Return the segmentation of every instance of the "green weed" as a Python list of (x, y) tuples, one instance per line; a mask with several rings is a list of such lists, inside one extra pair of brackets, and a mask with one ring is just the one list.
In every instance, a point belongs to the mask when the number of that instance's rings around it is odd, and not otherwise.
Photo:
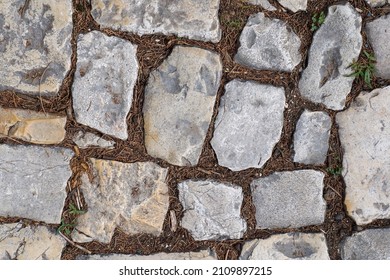
[(351, 68), (353, 72), (346, 76), (352, 76), (358, 78), (362, 78), (366, 84), (370, 88), (372, 88), (372, 84), (371, 84), (373, 76), (374, 76), (374, 65), (376, 62), (376, 58), (371, 54), (365, 51), (363, 51), (364, 54), (366, 59), (362, 62), (353, 62), (350, 66), (349, 64), (348, 68)]
[(317, 13), (313, 15), (312, 20), (311, 31), (315, 31), (319, 29), (319, 28), (324, 22), (326, 17), (324, 12), (323, 11), (319, 14), (317, 14)]
[(77, 209), (77, 207), (75, 205), (71, 204), (69, 206), (69, 213), (73, 215), (80, 215), (86, 213), (86, 211)]
[(341, 166), (337, 166), (335, 167), (328, 167), (326, 170), (328, 173), (334, 176), (340, 176), (342, 173), (342, 168)]
[(77, 220), (75, 219), (71, 221), (73, 222), (69, 223), (66, 223), (62, 218), (61, 223), (62, 224), (58, 227), (57, 232), (61, 232), (67, 234), (65, 235), (70, 235), (73, 230), (74, 229), (76, 225), (75, 221)]

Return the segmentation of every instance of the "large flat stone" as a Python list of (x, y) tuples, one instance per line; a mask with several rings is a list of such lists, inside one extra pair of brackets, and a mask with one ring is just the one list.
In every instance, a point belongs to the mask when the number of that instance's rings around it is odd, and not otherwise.
[(57, 93), (62, 82), (70, 68), (71, 64), (71, 54), (72, 12), (72, 1), (42, 0), (17, 0), (13, 1), (0, 1), (0, 66), (0, 90), (11, 89), (34, 95), (53, 95)]
[(237, 186), (225, 184), (213, 181), (198, 181), (188, 180), (178, 184), (180, 202), (182, 203), (184, 215), (181, 222), (181, 226), (189, 230), (195, 240), (213, 240), (236, 239), (241, 238), (246, 230), (246, 222), (241, 216), (241, 207), (243, 199), (242, 189)]
[(96, 129), (103, 133), (111, 135), (124, 140), (128, 137), (127, 130), (126, 117), (131, 107), (134, 87), (137, 76), (138, 64), (136, 57), (136, 46), (125, 40), (114, 37), (109, 37), (98, 31), (93, 31), (84, 35), (79, 35), (77, 53), (78, 57), (72, 92), (75, 117), (78, 122)]
[(88, 211), (78, 217), (76, 231), (73, 231), (72, 237), (75, 242), (87, 242), (95, 240), (105, 243), (109, 243), (116, 227), (120, 227), (123, 231), (129, 234), (146, 233), (154, 235), (159, 235), (162, 231), (163, 224), (169, 205), (168, 187), (165, 183), (167, 173), (167, 169), (162, 168), (155, 164), (150, 162), (138, 163), (123, 163), (114, 161), (94, 159), (90, 159), (93, 178), (91, 182), (87, 175), (83, 173), (81, 188), (83, 195), (88, 206)]
[(139, 35), (158, 33), (169, 35), (174, 34), (180, 37), (187, 37), (191, 39), (206, 41), (219, 42), (221, 35), (218, 18), (219, 0), (185, 0), (177, 1), (155, 0), (148, 1), (140, 0), (127, 1), (117, 0), (112, 1), (98, 0), (92, 0), (92, 15), (101, 26), (126, 31), (137, 33)]
[(132, 255), (118, 254), (96, 255), (84, 255), (77, 258), (77, 259), (88, 260), (218, 260), (214, 252), (210, 250), (203, 250), (198, 252), (174, 253), (160, 253), (149, 255)]
[(323, 183), (324, 175), (322, 172), (311, 170), (298, 170), (296, 171), (276, 172), (267, 177), (256, 179), (251, 184), (253, 202), (256, 208), (256, 214), (257, 228), (295, 228), (323, 223), (325, 216), (326, 204), (322, 196), (323, 192)]
[(390, 164), (390, 159), (388, 155), (390, 148), (390, 86), (383, 89), (377, 89), (369, 93), (361, 93), (355, 100), (348, 109), (337, 114), (336, 119), (338, 125), (341, 145), (344, 152), (343, 161), (343, 174), (346, 185), (346, 193), (345, 204), (348, 212), (355, 220), (357, 224), (366, 224), (378, 219), (386, 219), (390, 218), (390, 171), (388, 167)]
[(271, 156), (274, 146), (279, 140), (281, 135), (283, 124), (283, 115), (285, 100), (284, 89), (268, 85), (264, 85), (249, 81), (244, 81), (234, 80), (225, 85), (225, 93), (220, 102), (219, 112), (215, 122), (215, 129), (211, 144), (217, 156), (219, 164), (235, 171), (241, 170), (252, 167), (261, 168)]
[(143, 111), (144, 115), (145, 143), (148, 154), (165, 160), (172, 164), (183, 166), (197, 164), (213, 112), (213, 108), (222, 73), (222, 65), (219, 56), (215, 53), (200, 48), (176, 46), (171, 54), (156, 70), (151, 73), (146, 87)]
[(360, 53), (362, 45), (361, 27), (362, 21), (361, 17), (351, 5), (348, 3), (344, 5), (336, 5), (329, 7), (325, 22), (320, 26), (319, 30), (315, 32), (309, 54), (308, 66), (303, 72), (299, 84), (299, 88), (302, 96), (316, 103), (322, 103), (328, 108), (334, 110), (340, 110), (344, 108), (346, 100), (346, 96), (350, 93), (354, 77), (348, 75), (352, 73), (349, 67), (358, 57)]
[(21, 217), (49, 223), (55, 223), (57, 224), (61, 222), (61, 216), (66, 196), (66, 188), (67, 182), (71, 175), (70, 163), (73, 153), (71, 150), (62, 148), (54, 148), (34, 146), (13, 146), (2, 144), (0, 148), (0, 216)]

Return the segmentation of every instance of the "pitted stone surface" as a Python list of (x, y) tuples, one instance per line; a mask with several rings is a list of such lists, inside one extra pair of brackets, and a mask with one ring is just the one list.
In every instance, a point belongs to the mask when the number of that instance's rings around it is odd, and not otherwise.
[(389, 0), (365, 0), (370, 6), (375, 7), (379, 7), (384, 5), (390, 3)]
[(66, 196), (66, 184), (71, 175), (70, 162), (73, 153), (70, 149), (33, 146), (13, 146), (2, 144), (0, 148), (0, 216), (19, 217), (31, 219), (48, 223), (61, 223), (61, 216)]
[(324, 112), (312, 112), (305, 110), (300, 117), (297, 123), (294, 135), (294, 162), (297, 162), (307, 164), (323, 164), (326, 159), (331, 126), (331, 120), (328, 114)]
[(279, 140), (281, 135), (283, 124), (283, 115), (285, 100), (284, 89), (268, 85), (264, 85), (249, 81), (245, 81), (233, 80), (226, 85), (225, 92), (220, 101), (219, 112), (215, 122), (215, 129), (211, 144), (217, 156), (219, 164), (229, 168), (234, 171), (242, 170), (250, 167), (261, 168), (267, 160), (271, 157), (274, 146)]
[(244, 260), (329, 260), (328, 250), (324, 234), (286, 233), (288, 234), (281, 234), (273, 235), (266, 239), (260, 239), (254, 240), (244, 243), (240, 258)]
[(308, 66), (303, 72), (299, 84), (299, 88), (302, 96), (316, 103), (322, 103), (328, 108), (334, 110), (341, 110), (345, 107), (346, 96), (350, 93), (354, 77), (348, 76), (351, 72), (350, 66), (358, 57), (360, 53), (362, 45), (361, 27), (362, 21), (361, 17), (351, 5), (348, 3), (344, 5), (336, 5), (329, 7), (325, 22), (320, 26), (319, 30), (315, 32), (309, 54)]
[(91, 182), (86, 174), (82, 174), (82, 180), (81, 189), (88, 207), (88, 211), (78, 217), (76, 230), (72, 234), (72, 239), (77, 242), (88, 242), (94, 240), (104, 243), (109, 243), (115, 230), (116, 226), (120, 227), (123, 231), (129, 234), (146, 233), (154, 235), (159, 235), (162, 231), (163, 224), (169, 205), (168, 187), (165, 183), (167, 169), (162, 168), (155, 164), (150, 162), (140, 163), (124, 163), (106, 160), (90, 159), (93, 177)]
[(304, 226), (320, 224), (323, 223), (325, 216), (326, 204), (322, 196), (323, 192), (323, 183), (324, 175), (322, 172), (311, 170), (298, 170), (296, 171), (276, 172), (267, 177), (256, 179), (251, 184), (253, 200), (256, 210), (256, 214), (257, 228), (296, 228)]
[(157, 70), (152, 72), (145, 90), (145, 95), (143, 111), (144, 115), (145, 143), (148, 154), (165, 160), (172, 164), (183, 166), (197, 164), (212, 115), (216, 96), (222, 74), (222, 65), (219, 56), (215, 53), (200, 48), (176, 46), (170, 55)]
[(346, 185), (346, 193), (345, 204), (348, 212), (355, 220), (357, 224), (366, 224), (378, 219), (386, 219), (390, 218), (390, 171), (388, 167), (390, 164), (390, 159), (388, 155), (390, 148), (390, 86), (383, 89), (377, 89), (369, 93), (361, 93), (346, 111), (338, 113), (336, 119), (339, 129), (341, 145), (344, 152), (343, 161), (343, 174)]
[(235, 61), (246, 66), (261, 70), (270, 70), (291, 72), (300, 61), (301, 57), (299, 50), (301, 42), (299, 38), (286, 23), (280, 20), (267, 18), (262, 12), (249, 17), (248, 21), (241, 34), (240, 39), (240, 46), (235, 57)]
[(98, 31), (94, 31), (79, 36), (77, 53), (78, 57), (72, 92), (73, 96), (73, 106), (76, 119), (78, 122), (96, 129), (102, 132), (124, 140), (128, 137), (127, 130), (126, 117), (131, 107), (134, 87), (137, 76), (138, 64), (136, 57), (136, 46), (125, 40), (114, 37), (109, 37)]
[(82, 260), (217, 260), (215, 253), (209, 250), (203, 250), (198, 252), (174, 253), (160, 253), (149, 255), (130, 255), (120, 254), (98, 255), (84, 255), (76, 258)]
[(169, 35), (174, 34), (180, 37), (186, 37), (197, 40), (217, 42), (220, 40), (221, 32), (218, 19), (219, 0), (184, 0), (178, 1), (156, 0), (147, 1), (141, 0), (126, 1), (118, 0), (111, 1), (99, 0), (92, 0), (92, 15), (98, 23), (105, 27), (137, 33), (139, 35), (158, 33)]
[(115, 142), (111, 141), (108, 141), (92, 133), (80, 131), (79, 132), (75, 134), (73, 140), (78, 147), (83, 148), (97, 147), (110, 149), (114, 148)]
[(237, 186), (225, 184), (213, 181), (198, 181), (188, 180), (178, 184), (179, 194), (179, 199), (183, 207), (184, 215), (181, 222), (181, 226), (189, 230), (195, 240), (213, 240), (236, 239), (241, 238), (246, 230), (246, 222), (241, 216), (241, 207), (243, 199), (242, 189)]
[(0, 90), (11, 89), (34, 95), (56, 95), (71, 65), (71, 54), (72, 12), (72, 1), (42, 0), (17, 0), (13, 1), (0, 1)]

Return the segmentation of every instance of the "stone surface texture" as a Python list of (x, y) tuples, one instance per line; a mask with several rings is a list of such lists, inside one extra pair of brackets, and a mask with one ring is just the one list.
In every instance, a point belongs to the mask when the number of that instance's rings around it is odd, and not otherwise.
[(345, 107), (346, 96), (350, 93), (354, 77), (348, 75), (352, 73), (349, 67), (358, 57), (360, 53), (362, 45), (361, 27), (362, 21), (361, 17), (351, 5), (348, 3), (344, 5), (336, 5), (329, 7), (325, 22), (320, 26), (319, 30), (315, 32), (309, 54), (308, 66), (303, 72), (299, 84), (300, 93), (304, 97), (315, 103), (322, 103), (328, 108), (334, 110), (341, 110)]
[(273, 11), (278, 10), (267, 0), (247, 0), (248, 3), (255, 5), (260, 5), (265, 9), (271, 11)]
[(149, 155), (163, 159), (174, 165), (185, 166), (197, 164), (212, 115), (216, 96), (222, 74), (222, 65), (219, 56), (215, 53), (200, 48), (176, 46), (171, 54), (156, 70), (152, 72), (145, 90), (145, 95), (143, 111), (144, 115), (145, 141), (146, 148)]
[(13, 1), (0, 1), (0, 66), (0, 90), (10, 89), (34, 95), (56, 95), (62, 82), (70, 68), (71, 64), (71, 58), (72, 8), (72, 1), (42, 0), (17, 0)]
[(379, 7), (384, 5), (390, 3), (389, 0), (365, 0), (370, 6), (375, 7)]
[(283, 124), (283, 115), (285, 100), (284, 89), (268, 85), (264, 85), (249, 81), (244, 81), (234, 80), (225, 85), (225, 93), (222, 97), (220, 102), (218, 115), (215, 122), (215, 129), (211, 144), (217, 156), (219, 165), (227, 167), (234, 171), (237, 171), (252, 167), (261, 168), (271, 156), (274, 146), (279, 140), (281, 135)]
[[(283, 6), (294, 12), (296, 12), (300, 10), (306, 10), (307, 6), (307, 0), (278, 0), (279, 3)], [(272, 11), (276, 10), (276, 9), (273, 5), (272, 6), (268, 0), (248, 0), (249, 3), (256, 5), (261, 5), (264, 9)]]
[(72, 139), (78, 147), (83, 148), (97, 147), (110, 149), (114, 148), (115, 142), (106, 140), (92, 133), (80, 131), (75, 134), (73, 139)]
[(128, 137), (127, 130), (126, 117), (131, 107), (134, 87), (138, 73), (138, 63), (136, 57), (136, 46), (125, 40), (114, 37), (109, 37), (98, 31), (93, 31), (86, 34), (79, 35), (77, 49), (77, 54), (78, 58), (72, 91), (73, 99), (73, 107), (76, 119), (78, 122), (96, 129), (103, 133), (111, 135), (124, 140)]
[(84, 255), (77, 259), (90, 260), (217, 260), (215, 253), (209, 250), (203, 250), (198, 252), (174, 253), (160, 253), (149, 255), (130, 255), (120, 254), (98, 255)]

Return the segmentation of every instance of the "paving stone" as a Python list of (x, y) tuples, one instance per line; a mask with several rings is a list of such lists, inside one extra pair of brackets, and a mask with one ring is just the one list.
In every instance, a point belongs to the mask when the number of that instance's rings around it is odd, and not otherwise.
[(260, 5), (265, 9), (271, 11), (273, 11), (278, 10), (267, 0), (247, 0), (248, 3), (255, 5)]
[(324, 234), (320, 233), (315, 234), (295, 233), (289, 233), (285, 234), (281, 234), (273, 235), (266, 239), (257, 239), (247, 242), (245, 242), (241, 253), (240, 259), (247, 260), (329, 260), (328, 250)]
[(256, 214), (257, 228), (296, 228), (304, 226), (320, 224), (324, 222), (326, 204), (322, 196), (324, 173), (312, 170), (298, 170), (296, 171), (276, 172), (267, 177), (256, 179), (251, 184), (253, 202), (256, 208)]
[(53, 95), (57, 93), (62, 82), (70, 68), (71, 64), (71, 56), (72, 52), (71, 48), (72, 18), (72, 1), (41, 0), (33, 0), (29, 1), (21, 0), (13, 1), (0, 1), (0, 65), (8, 67), (0, 67), (0, 90), (4, 90), (11, 89), (34, 95)]
[(131, 107), (134, 87), (137, 76), (138, 64), (136, 57), (136, 46), (125, 40), (114, 37), (109, 37), (98, 31), (94, 31), (79, 36), (77, 53), (78, 57), (72, 92), (73, 98), (73, 106), (76, 119), (78, 122), (96, 129), (103, 133), (111, 135), (124, 140), (128, 137), (127, 130), (126, 117)]
[(54, 233), (44, 226), (25, 226), (21, 223), (14, 223), (10, 224), (4, 224), (0, 225), (0, 260), (46, 260), (60, 260), (63, 249), (66, 245), (66, 241), (61, 237)]
[(370, 6), (375, 7), (379, 7), (384, 5), (390, 3), (388, 0), (366, 0), (366, 1)]
[(307, 68), (303, 72), (299, 84), (299, 88), (302, 96), (316, 103), (322, 103), (328, 108), (334, 110), (340, 110), (344, 108), (347, 95), (350, 93), (354, 77), (347, 75), (351, 74), (351, 69), (347, 67), (356, 60), (360, 53), (362, 45), (361, 27), (362, 21), (361, 17), (351, 5), (348, 3), (344, 5), (336, 5), (329, 7), (325, 21), (314, 35), (312, 44), (310, 48)]
[(83, 174), (81, 178), (82, 183), (81, 188), (83, 195), (88, 206), (88, 211), (78, 217), (76, 230), (72, 234), (72, 239), (77, 242), (87, 242), (95, 240), (105, 243), (109, 243), (117, 226), (126, 233), (131, 234), (146, 233), (158, 236), (162, 231), (163, 224), (169, 205), (168, 187), (165, 183), (167, 173), (167, 169), (162, 168), (152, 162), (126, 163), (106, 160), (90, 159), (91, 163), (91, 169), (93, 176), (92, 181), (89, 180), (87, 175)]
[(106, 140), (92, 133), (81, 131), (80, 131), (75, 134), (73, 139), (72, 139), (78, 147), (83, 148), (97, 147), (110, 149), (114, 148), (115, 142)]
[(178, 1), (156, 0), (147, 1), (141, 0), (125, 1), (117, 0), (113, 1), (99, 0), (92, 0), (92, 16), (101, 26), (126, 31), (137, 33), (139, 35), (159, 33), (170, 35), (174, 34), (180, 37), (187, 37), (191, 39), (206, 41), (218, 42), (221, 36), (221, 32), (218, 19), (219, 0), (184, 0)]
[(84, 255), (77, 257), (77, 259), (84, 260), (217, 260), (216, 254), (210, 250), (204, 250), (197, 252), (175, 253), (160, 253), (149, 255), (131, 255), (119, 254), (97, 255)]
[[(307, 6), (307, 0), (279, 0), (278, 2), (283, 6), (289, 9), (294, 12), (296, 12), (300, 10), (306, 10)], [(264, 9), (272, 11), (276, 10), (276, 9), (273, 5), (272, 6), (268, 0), (248, 0), (248, 2), (254, 5), (261, 5)]]
[(61, 222), (61, 216), (66, 196), (66, 189), (67, 182), (71, 175), (70, 163), (73, 153), (70, 149), (33, 146), (13, 146), (2, 144), (0, 148), (0, 216), (19, 217), (57, 224)]
[(360, 225), (369, 223), (377, 219), (390, 219), (390, 170), (386, 167), (390, 165), (390, 159), (388, 155), (390, 148), (390, 101), (388, 97), (390, 94), (390, 86), (383, 89), (377, 89), (369, 93), (364, 92), (359, 95), (347, 110), (337, 114), (336, 119), (338, 125), (341, 145), (344, 152), (343, 159), (343, 174), (346, 185), (346, 193), (345, 204), (349, 215), (355, 219), (356, 223)]
[(246, 66), (261, 70), (270, 70), (291, 72), (300, 61), (301, 57), (299, 50), (301, 42), (299, 38), (286, 23), (280, 20), (267, 18), (263, 13), (259, 13), (250, 16), (247, 23), (240, 36), (240, 46), (234, 59), (239, 63)]
[(268, 85), (264, 85), (249, 81), (244, 81), (234, 80), (226, 84), (225, 93), (220, 102), (219, 111), (215, 124), (215, 129), (211, 144), (217, 156), (219, 165), (227, 167), (234, 171), (237, 171), (252, 167), (261, 168), (271, 156), (274, 146), (279, 140), (281, 135), (283, 124), (283, 115), (285, 100), (284, 89)]
[(331, 126), (331, 119), (327, 113), (323, 112), (312, 112), (305, 110), (300, 117), (297, 123), (294, 135), (294, 162), (304, 163), (305, 164), (323, 164), (326, 159)]
[(198, 181), (188, 180), (178, 184), (179, 194), (179, 199), (183, 207), (184, 214), (181, 222), (181, 226), (189, 231), (195, 240), (213, 240), (236, 239), (241, 238), (246, 230), (246, 222), (241, 216), (241, 207), (243, 199), (242, 189), (238, 186), (211, 181)]
[(200, 48), (176, 46), (170, 56), (151, 74), (145, 90), (145, 94), (143, 111), (144, 115), (145, 143), (148, 154), (165, 160), (174, 165), (184, 166), (197, 164), (211, 119), (216, 96), (222, 74), (222, 65), (219, 56), (215, 53)]

